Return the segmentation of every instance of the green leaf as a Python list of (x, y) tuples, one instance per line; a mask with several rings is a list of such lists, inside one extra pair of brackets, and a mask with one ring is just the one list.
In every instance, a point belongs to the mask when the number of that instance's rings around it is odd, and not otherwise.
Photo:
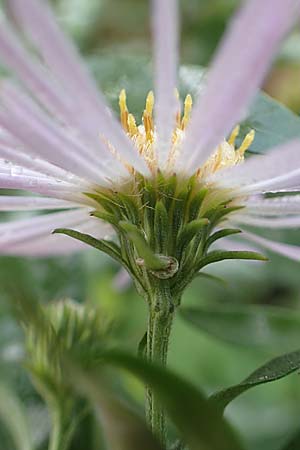
[(237, 229), (223, 229), (214, 233), (207, 239), (206, 244), (206, 248), (208, 248), (216, 241), (224, 237), (228, 237), (228, 236), (241, 233), (241, 230)]
[(71, 383), (76, 390), (83, 395), (87, 396), (97, 411), (97, 416), (104, 431), (109, 447), (115, 450), (162, 450), (160, 445), (148, 429), (143, 420), (128, 407), (116, 397), (108, 380), (100, 373), (90, 370), (83, 370), (78, 363), (71, 362), (69, 365)]
[(62, 228), (58, 228), (53, 231), (54, 234), (58, 233), (59, 234), (64, 234), (80, 241), (107, 254), (119, 263), (125, 266), (125, 263), (122, 258), (120, 254), (119, 248), (113, 241), (103, 240), (99, 240), (87, 234), (79, 232), (74, 230)]
[(178, 239), (178, 251), (187, 245), (188, 245), (198, 232), (202, 230), (203, 228), (204, 227), (210, 223), (208, 219), (207, 218), (203, 218), (201, 219), (197, 219), (190, 222), (186, 225), (180, 233)]
[(161, 200), (156, 203), (155, 207), (154, 220), (154, 228), (155, 248), (156, 252), (167, 255), (168, 237), (168, 231), (169, 223), (168, 214), (166, 208)]
[(300, 368), (300, 350), (282, 355), (273, 359), (253, 372), (250, 376), (240, 383), (218, 392), (214, 394), (210, 397), (211, 401), (221, 409), (224, 410), (227, 405), (233, 400), (244, 392), (256, 386), (278, 380), (294, 372)]
[(298, 431), (288, 442), (285, 446), (280, 449), (282, 450), (299, 450), (300, 446), (300, 431)]
[(93, 211), (90, 215), (94, 217), (96, 217), (116, 227), (118, 226), (118, 221), (115, 217), (114, 215), (104, 212), (96, 210), (97, 211)]
[(138, 227), (133, 224), (129, 222), (124, 221), (120, 221), (119, 225), (126, 233), (129, 238), (135, 246), (139, 255), (144, 261), (147, 268), (153, 270), (160, 270), (166, 268), (168, 264), (157, 255), (153, 252), (142, 233), (141, 232)]
[(33, 444), (32, 439), (27, 420), (26, 414), (20, 401), (11, 390), (9, 387), (1, 382), (0, 385), (0, 421), (5, 425), (9, 432), (14, 442), (15, 446), (17, 450), (33, 450)]
[(219, 262), (225, 260), (247, 260), (266, 261), (269, 259), (259, 253), (251, 251), (233, 251), (217, 250), (209, 253), (199, 261), (197, 269), (198, 271), (209, 264)]
[(300, 314), (295, 311), (276, 307), (256, 305), (218, 304), (210, 304), (195, 308), (180, 308), (181, 317), (199, 329), (208, 333), (213, 336), (226, 342), (241, 346), (266, 349), (277, 351), (290, 351), (299, 347), (300, 337)]
[(240, 450), (241, 447), (232, 431), (225, 421), (220, 416), (218, 411), (211, 405), (200, 391), (170, 371), (149, 363), (146, 361), (127, 354), (115, 351), (112, 351), (102, 355), (102, 360), (115, 366), (126, 369), (152, 388), (161, 401), (171, 419), (177, 427), (190, 450)]
[(247, 118), (241, 124), (241, 136), (243, 136), (252, 129), (254, 129), (256, 134), (250, 152), (252, 151), (260, 153), (264, 153), (269, 149), (275, 146), (279, 145), (292, 139), (300, 137), (300, 118), (282, 104), (265, 94), (260, 93), (255, 99), (251, 107)]

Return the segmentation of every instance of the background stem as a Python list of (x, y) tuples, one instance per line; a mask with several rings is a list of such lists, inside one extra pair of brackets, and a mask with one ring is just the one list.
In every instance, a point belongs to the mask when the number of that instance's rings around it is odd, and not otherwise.
[(48, 450), (68, 450), (72, 436), (74, 431), (74, 427), (70, 417), (71, 414), (66, 413), (66, 411), (59, 406), (52, 410), (52, 427), (49, 445)]

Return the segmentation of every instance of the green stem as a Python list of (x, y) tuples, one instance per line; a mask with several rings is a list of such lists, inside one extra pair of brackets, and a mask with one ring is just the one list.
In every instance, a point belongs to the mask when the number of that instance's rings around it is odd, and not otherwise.
[[(170, 335), (174, 312), (174, 308), (168, 289), (158, 289), (155, 294), (151, 296), (149, 304), (149, 314), (147, 336), (147, 342), (146, 355), (148, 360), (157, 364), (164, 366), (166, 366)], [(166, 437), (165, 413), (160, 404), (159, 400), (148, 386), (146, 396), (146, 409), (147, 419), (151, 430), (158, 438), (165, 445)]]
[(49, 445), (48, 450), (68, 450), (70, 443), (74, 430), (73, 422), (72, 420), (70, 424), (70, 417), (71, 413), (67, 413), (64, 408), (58, 406), (52, 409), (52, 427)]

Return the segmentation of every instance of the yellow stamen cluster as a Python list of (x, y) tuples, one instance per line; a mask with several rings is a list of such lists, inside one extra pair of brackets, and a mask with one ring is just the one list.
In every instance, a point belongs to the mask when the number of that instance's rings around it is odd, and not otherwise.
[[(155, 173), (157, 169), (156, 146), (156, 132), (153, 119), (154, 99), (154, 95), (151, 90), (148, 94), (146, 100), (145, 108), (142, 117), (142, 125), (137, 125), (134, 116), (128, 110), (127, 103), (126, 92), (123, 88), (119, 96), (120, 118), (122, 126), (125, 131), (133, 141), (139, 152), (144, 158), (152, 173)], [(204, 177), (226, 167), (230, 167), (243, 162), (245, 153), (253, 142), (255, 133), (252, 129), (245, 137), (240, 146), (236, 149), (236, 140), (239, 134), (240, 127), (236, 126), (232, 132), (228, 140), (221, 142), (212, 155), (202, 167), (198, 169), (197, 173), (199, 177)], [(169, 154), (168, 163), (168, 170), (172, 170), (177, 156), (180, 151), (180, 144), (184, 136), (186, 128), (190, 119), (193, 101), (189, 93), (184, 100), (184, 104), (183, 115), (180, 109), (177, 112), (175, 125), (172, 138), (172, 143)], [(179, 95), (177, 90), (175, 94), (179, 102)]]

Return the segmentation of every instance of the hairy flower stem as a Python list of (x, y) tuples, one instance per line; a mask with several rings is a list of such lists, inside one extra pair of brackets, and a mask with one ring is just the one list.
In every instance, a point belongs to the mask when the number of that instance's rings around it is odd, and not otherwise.
[[(170, 334), (175, 310), (168, 289), (159, 289), (151, 296), (149, 304), (149, 314), (147, 336), (147, 340), (146, 355), (148, 360), (154, 363), (166, 366)], [(164, 446), (166, 439), (166, 426), (165, 413), (160, 404), (159, 400), (149, 386), (146, 393), (146, 413), (148, 422), (151, 429)]]
[(74, 427), (72, 423), (70, 424), (69, 414), (66, 414), (66, 411), (58, 406), (57, 408), (53, 408), (52, 415), (52, 427), (49, 445), (48, 450), (67, 450), (69, 447), (74, 430)]

